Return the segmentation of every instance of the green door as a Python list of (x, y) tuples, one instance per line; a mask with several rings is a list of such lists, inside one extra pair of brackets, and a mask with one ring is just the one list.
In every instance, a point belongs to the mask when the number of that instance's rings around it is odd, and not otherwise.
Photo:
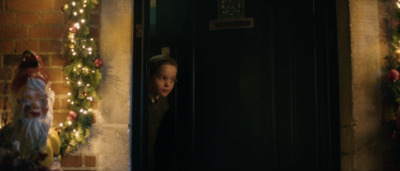
[[(143, 41), (144, 59), (155, 54), (162, 53), (161, 48), (168, 49), (171, 56), (177, 60), (179, 65), (177, 86), (170, 99), (174, 110), (174, 127), (175, 153), (173, 163), (175, 170), (196, 170), (200, 171), (217, 170), (315, 170), (340, 170), (338, 85), (336, 37), (335, 1), (331, 0), (323, 2), (288, 0), (273, 1), (267, 0), (248, 0), (241, 4), (235, 6), (236, 0), (204, 0), (200, 1), (190, 0), (157, 0), (156, 4), (145, 6), (144, 19), (148, 25)], [(238, 12), (239, 17), (230, 17), (230, 22), (220, 14), (229, 7), (232, 13)], [(254, 25), (249, 25), (250, 20)]]

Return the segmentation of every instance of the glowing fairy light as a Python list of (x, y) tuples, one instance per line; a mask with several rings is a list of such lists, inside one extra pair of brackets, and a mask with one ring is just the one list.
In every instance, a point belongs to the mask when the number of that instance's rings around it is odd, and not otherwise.
[(95, 39), (91, 38), (89, 39), (92, 41)]
[(71, 100), (69, 99), (67, 99), (67, 102), (71, 102)]
[(81, 19), (81, 22), (82, 24), (85, 23), (85, 19)]
[(82, 112), (85, 110), (81, 109), (78, 111)]
[(89, 84), (85, 85), (88, 87), (91, 85)]
[(84, 45), (82, 45), (82, 47), (84, 50), (86, 46)]
[(71, 96), (71, 92), (68, 92), (67, 95), (70, 96)]
[(78, 13), (77, 12), (73, 12), (73, 15), (76, 16), (77, 16)]
[(71, 102), (72, 106), (74, 103), (72, 100)]
[(80, 81), (78, 81), (77, 84), (79, 86), (83, 83)]
[(59, 126), (62, 127), (63, 127), (63, 123), (60, 123)]
[(398, 2), (396, 2), (397, 7), (400, 8), (400, 3)]
[(74, 52), (72, 54), (73, 56), (77, 56), (75, 55), (78, 53)]
[(92, 69), (92, 73), (95, 73), (94, 69), (93, 71)]
[(76, 2), (74, 0), (71, 4), (73, 5), (71, 6), (75, 6), (76, 4)]
[(70, 81), (67, 81), (67, 84), (70, 84)]
[(68, 125), (72, 125), (72, 121), (68, 121)]
[(82, 13), (85, 11), (82, 9), (80, 9), (79, 12)]
[(86, 109), (84, 112), (83, 110), (83, 114), (87, 114), (87, 113)]
[(91, 52), (92, 50), (91, 46), (90, 48), (89, 46), (88, 51)]
[(80, 28), (80, 24), (79, 23), (75, 23), (74, 26), (79, 29)]
[(77, 67), (80, 68), (82, 67), (81, 64), (78, 64)]

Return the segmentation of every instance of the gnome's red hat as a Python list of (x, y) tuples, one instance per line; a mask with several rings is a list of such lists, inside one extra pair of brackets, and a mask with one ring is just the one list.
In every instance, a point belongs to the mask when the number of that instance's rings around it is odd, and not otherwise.
[(23, 87), (26, 83), (27, 79), (30, 78), (40, 79), (47, 85), (49, 81), (49, 78), (48, 73), (44, 67), (42, 59), (39, 55), (32, 51), (27, 50), (23, 52), (23, 53), (16, 76), (15, 76), (11, 86), (11, 89), (16, 95), (22, 86)]

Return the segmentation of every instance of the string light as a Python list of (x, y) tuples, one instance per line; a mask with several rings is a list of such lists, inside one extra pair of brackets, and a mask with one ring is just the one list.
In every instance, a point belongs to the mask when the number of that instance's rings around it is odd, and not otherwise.
[[(97, 52), (96, 45), (93, 38), (88, 37), (90, 29), (89, 26), (91, 12), (98, 3), (98, 0), (67, 0), (68, 3), (64, 5), (63, 11), (67, 13), (70, 20), (73, 24), (68, 28), (68, 42), (66, 50), (70, 64), (66, 66), (64, 71), (67, 76), (66, 81), (72, 91), (67, 92), (67, 102), (69, 105), (69, 109), (74, 112), (68, 113), (69, 120), (63, 124), (71, 126), (69, 127), (61, 128), (60, 136), (63, 137), (62, 142), (66, 148), (61, 150), (62, 154), (66, 149), (73, 150), (83, 143), (90, 134), (90, 130), (92, 114), (91, 110), (92, 104), (91, 102), (97, 97), (96, 89), (101, 78), (100, 72), (94, 68), (94, 60)], [(65, 8), (68, 4), (71, 8)], [(76, 136), (71, 137), (73, 132)], [(92, 72), (94, 75), (87, 75)], [(74, 114), (78, 116), (69, 116)], [(79, 128), (84, 125), (85, 128)], [(79, 122), (76, 125), (75, 122)]]
[(63, 127), (63, 123), (60, 123), (59, 126), (62, 127)]

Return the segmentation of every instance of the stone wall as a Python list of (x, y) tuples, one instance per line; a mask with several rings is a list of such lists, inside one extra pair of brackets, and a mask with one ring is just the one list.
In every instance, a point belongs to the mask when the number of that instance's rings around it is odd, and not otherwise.
[(388, 42), (386, 34), (386, 28), (383, 22), (387, 16), (386, 8), (393, 2), (385, 0), (339, 0), (337, 3), (339, 55), (339, 62), (341, 121), (341, 159), (342, 171), (373, 171), (396, 170), (394, 162), (399, 160), (394, 159), (390, 152), (394, 148), (390, 144), (394, 142), (390, 138), (391, 133), (388, 130), (383, 118), (384, 112), (388, 106), (384, 105), (380, 85), (382, 82), (382, 73), (381, 71), (383, 58), (387, 53)]

